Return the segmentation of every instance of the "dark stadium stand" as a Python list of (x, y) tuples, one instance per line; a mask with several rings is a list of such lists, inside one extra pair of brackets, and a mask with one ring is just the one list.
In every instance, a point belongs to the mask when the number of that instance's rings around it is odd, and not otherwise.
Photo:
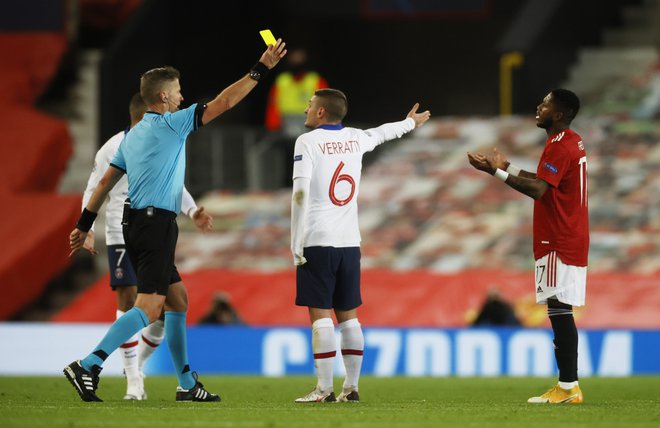
[(0, 214), (0, 242), (4, 243), (0, 262), (0, 286), (7, 297), (0, 302), (0, 319), (8, 319), (40, 296), (49, 281), (68, 266), (66, 237), (79, 212), (80, 196), (60, 196), (54, 194), (72, 151), (72, 142), (66, 123), (37, 111), (30, 106), (46, 89), (56, 73), (61, 59), (68, 47), (64, 32), (26, 32), (0, 32), (0, 127), (3, 131), (3, 154), (0, 158), (0, 194), (3, 200), (3, 209)]
[[(528, 117), (496, 118), (497, 39), (510, 24), (510, 16), (524, 1), (495, 2), (491, 20), (463, 22), (370, 21), (356, 13), (346, 12), (337, 17), (344, 29), (333, 42), (339, 45), (360, 45), (346, 53), (345, 63), (323, 61), (324, 70), (332, 74), (332, 83), (352, 94), (350, 120), (394, 120), (413, 95), (429, 106), (437, 119), (409, 140), (391, 144), (365, 172), (359, 197), (363, 235), (364, 296), (363, 323), (371, 325), (422, 326), (465, 326), (491, 286), (497, 286), (517, 308), (526, 326), (546, 325), (547, 314), (531, 302), (531, 202), (467, 166), (466, 150), (486, 150), (496, 144), (529, 170), (539, 153), (540, 132)], [(592, 240), (587, 315), (580, 322), (586, 327), (657, 327), (660, 298), (652, 284), (660, 278), (657, 174), (659, 127), (653, 121), (630, 121), (630, 109), (658, 112), (658, 94), (646, 108), (639, 100), (649, 92), (646, 79), (630, 90), (630, 82), (607, 82), (606, 88), (620, 87), (616, 97), (599, 90), (600, 102), (590, 97), (577, 125), (589, 146)], [(206, 311), (215, 291), (226, 290), (249, 325), (307, 325), (307, 313), (293, 306), (294, 283), (289, 250), (289, 189), (283, 192), (235, 195), (209, 193), (201, 201), (216, 218), (216, 232), (205, 237), (189, 231), (183, 220), (177, 263), (190, 290), (191, 310), (188, 322), (195, 323)], [(143, 1), (147, 7), (120, 29), (121, 34), (105, 53), (101, 75), (101, 139), (125, 125), (125, 101), (134, 90), (135, 76), (154, 64), (175, 63), (191, 79), (184, 81), (188, 100), (204, 99), (237, 72), (220, 58), (205, 56), (206, 45), (188, 42), (203, 35), (214, 41), (229, 31), (233, 36), (225, 54), (237, 63), (252, 61), (252, 36), (263, 23), (261, 14), (241, 14), (251, 8), (249, 4), (212, 2), (202, 11), (175, 0)], [(0, 190), (16, 198), (16, 191), (53, 191), (70, 150), (66, 126), (28, 109), (47, 85), (67, 47), (62, 33), (0, 34), (0, 100), (9, 146), (20, 148), (2, 160)], [(76, 201), (42, 194), (50, 203), (16, 201), (22, 208), (3, 215), (5, 242), (12, 242), (18, 229), (31, 235), (32, 251), (12, 251), (21, 258), (0, 265), (0, 278), (10, 278), (2, 287), (27, 288), (23, 302), (27, 304), (43, 284), (31, 267), (37, 258), (40, 270), (54, 275), (66, 265), (55, 246), (75, 221)], [(542, 91), (562, 76), (552, 67), (552, 80), (534, 68), (547, 68), (545, 58), (562, 49), (561, 64), (573, 61), (578, 44), (599, 44), (601, 27), (618, 17), (622, 3), (611, 0), (594, 12), (590, 6), (571, 17), (579, 22), (583, 13), (600, 18), (572, 27), (581, 34), (565, 34), (559, 41), (550, 24), (527, 54), (519, 90), (529, 102), (518, 100), (516, 109), (531, 113)], [(115, 298), (108, 289), (106, 276), (51, 319), (66, 322), (108, 322), (114, 320)], [(138, 2), (131, 0), (81, 0), (81, 22), (102, 27), (117, 27)], [(370, 43), (388, 36), (393, 23), (399, 27), (395, 55), (385, 58), (366, 86), (360, 73), (374, 60), (365, 54)], [(323, 20), (310, 9), (291, 18), (295, 23), (286, 35), (292, 42), (322, 45), (321, 40), (305, 40)], [(153, 25), (190, 26), (200, 30), (168, 35), (178, 42), (155, 48), (147, 36)], [(263, 97), (258, 91), (226, 122), (259, 122)], [(462, 40), (458, 43), (434, 43), (435, 55), (454, 66), (428, 67), (431, 51), (421, 54), (405, 47), (415, 40)], [(63, 211), (23, 231), (24, 212), (29, 207), (61, 206)], [(390, 85), (403, 93), (374, 109), (373, 102)], [(432, 73), (432, 78), (405, 78), (404, 68)], [(275, 4), (261, 13), (286, 28), (286, 20), (277, 21)], [(0, 317), (7, 318), (20, 306), (6, 303)], [(442, 114), (486, 114), (482, 117), (442, 117)], [(54, 247), (41, 257), (39, 247), (48, 244)], [(561, 7), (574, 8), (573, 2), (564, 1)], [(614, 308), (627, 317), (613, 317)], [(564, 19), (565, 14), (557, 14), (553, 22)], [(359, 28), (367, 37), (355, 37)]]

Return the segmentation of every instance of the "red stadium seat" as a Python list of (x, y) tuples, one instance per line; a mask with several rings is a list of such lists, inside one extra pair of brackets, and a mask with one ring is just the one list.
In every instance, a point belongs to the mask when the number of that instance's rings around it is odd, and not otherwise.
[(68, 242), (67, 237), (80, 211), (80, 196), (61, 196), (45, 194), (23, 194), (2, 194), (4, 209), (0, 211), (0, 240), (3, 250), (0, 259), (0, 285), (6, 298), (0, 299), (0, 319), (6, 319), (39, 297), (50, 279), (64, 270), (70, 262), (68, 258)]
[(61, 175), (64, 171), (68, 160), (72, 153), (72, 141), (66, 123), (30, 108), (13, 105), (1, 105), (0, 110), (0, 128), (3, 129), (5, 150), (4, 155), (0, 157), (0, 187), (12, 192), (25, 191), (55, 191)]
[(3, 209), (0, 214), (0, 242), (4, 243), (0, 262), (0, 284), (6, 297), (0, 302), (0, 319), (10, 318), (41, 295), (48, 282), (69, 265), (67, 236), (80, 211), (80, 196), (60, 196), (50, 193), (55, 191), (72, 151), (72, 142), (66, 123), (34, 110), (30, 106), (44, 91), (57, 72), (61, 59), (68, 47), (65, 33), (53, 32), (13, 32), (0, 34), (0, 127), (3, 131), (3, 154), (0, 158), (0, 195), (3, 200)]
[(0, 33), (0, 68), (3, 72), (20, 73), (27, 77), (29, 84), (29, 102), (34, 101), (45, 89), (56, 73), (62, 57), (68, 48), (66, 37), (63, 33), (45, 32), (11, 32), (7, 33)]

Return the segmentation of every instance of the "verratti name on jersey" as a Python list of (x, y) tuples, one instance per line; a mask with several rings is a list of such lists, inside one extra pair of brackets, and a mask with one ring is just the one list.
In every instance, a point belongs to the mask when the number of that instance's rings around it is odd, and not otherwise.
[(341, 142), (330, 142), (322, 143), (318, 144), (323, 154), (327, 155), (331, 155), (351, 153), (360, 153), (360, 146), (358, 141), (352, 140)]

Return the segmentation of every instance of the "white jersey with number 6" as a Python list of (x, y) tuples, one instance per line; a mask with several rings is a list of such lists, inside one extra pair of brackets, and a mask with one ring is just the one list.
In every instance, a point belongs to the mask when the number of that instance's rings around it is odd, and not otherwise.
[(336, 125), (322, 125), (315, 129), (300, 136), (295, 142), (293, 178), (310, 178), (309, 203), (304, 228), (303, 247), (319, 246), (348, 247), (359, 246), (361, 239), (358, 222), (358, 213), (357, 200), (361, 174), (363, 154), (370, 151), (383, 142), (398, 138), (415, 128), (415, 122), (411, 117), (402, 121), (385, 124), (373, 129), (364, 130)]

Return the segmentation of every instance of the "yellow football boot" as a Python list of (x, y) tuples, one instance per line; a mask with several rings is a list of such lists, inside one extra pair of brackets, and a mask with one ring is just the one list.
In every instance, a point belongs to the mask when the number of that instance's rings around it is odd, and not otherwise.
[(565, 403), (578, 404), (583, 402), (583, 394), (578, 384), (570, 389), (562, 389), (559, 385), (555, 385), (553, 388), (540, 396), (532, 397), (528, 399), (527, 403), (549, 403), (556, 404)]

